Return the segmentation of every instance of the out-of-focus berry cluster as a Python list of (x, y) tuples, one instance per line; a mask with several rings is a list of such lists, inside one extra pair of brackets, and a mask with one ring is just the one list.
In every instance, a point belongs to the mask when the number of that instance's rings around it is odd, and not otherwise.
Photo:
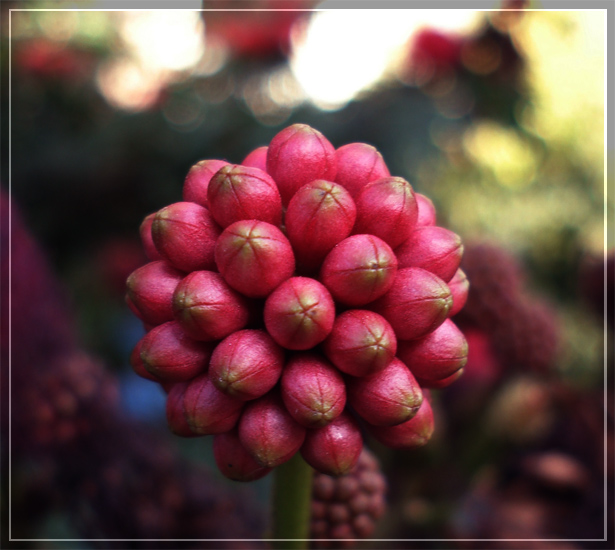
[(381, 471), (377, 458), (364, 448), (357, 463), (348, 475), (340, 478), (331, 477), (326, 474), (316, 473), (313, 480), (312, 509), (310, 535), (313, 540), (312, 548), (350, 548), (354, 545), (353, 540), (370, 537), (375, 530), (378, 519), (382, 517), (386, 509), (385, 500), (387, 485), (386, 479)]
[(132, 352), (131, 362), (137, 374), (162, 384), (168, 393), (167, 414), (170, 429), (181, 436), (213, 435), (216, 461), (224, 476), (245, 482), (262, 477), (299, 452), (315, 470), (332, 475), (347, 475), (357, 463), (363, 444), (361, 425), (377, 440), (391, 448), (411, 448), (426, 444), (433, 431), (433, 413), (422, 389), (444, 387), (460, 376), (467, 357), (467, 340), (450, 318), (465, 305), (469, 282), (459, 267), (464, 247), (458, 235), (436, 224), (435, 206), (402, 178), (391, 175), (380, 153), (370, 145), (355, 142), (336, 149), (320, 132), (302, 123), (281, 130), (268, 145), (252, 152), (239, 165), (220, 160), (202, 160), (191, 168), (184, 181), (183, 199), (144, 218), (140, 233), (149, 262), (128, 277), (126, 302), (149, 330)]
[(477, 363), (488, 365), (495, 361), (505, 368), (536, 373), (548, 373), (555, 365), (560, 342), (560, 329), (554, 309), (541, 297), (533, 294), (528, 290), (522, 266), (513, 254), (497, 245), (484, 243), (466, 246), (462, 267), (472, 281), (472, 288), (468, 296), (466, 305), (459, 321), (469, 340), (477, 340), (475, 347)]

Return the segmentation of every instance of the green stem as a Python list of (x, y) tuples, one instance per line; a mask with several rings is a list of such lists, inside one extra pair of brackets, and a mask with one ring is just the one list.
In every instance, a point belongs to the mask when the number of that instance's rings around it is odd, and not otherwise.
[(276, 468), (274, 472), (273, 497), (273, 539), (279, 539), (271, 543), (274, 549), (304, 549), (308, 547), (309, 531), (313, 470), (302, 458), (298, 452), (292, 459)]

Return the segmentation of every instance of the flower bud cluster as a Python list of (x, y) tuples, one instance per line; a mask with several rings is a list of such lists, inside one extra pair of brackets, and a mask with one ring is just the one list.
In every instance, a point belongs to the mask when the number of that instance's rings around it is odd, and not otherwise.
[(544, 298), (531, 293), (526, 282), (526, 273), (517, 258), (507, 250), (495, 244), (480, 243), (467, 246), (463, 261), (463, 268), (472, 281), (472, 289), (469, 293), (466, 306), (459, 322), (465, 332), (478, 329), (486, 335), (498, 360), (505, 369), (516, 369), (534, 372), (548, 372), (554, 368), (557, 360), (561, 338), (560, 329), (555, 310)]
[(298, 452), (317, 471), (336, 476), (348, 474), (360, 458), (365, 430), (384, 444), (396, 448), (410, 448), (426, 444), (433, 430), (433, 415), (422, 389), (448, 385), (461, 374), (467, 355), (467, 342), (450, 318), (462, 308), (468, 293), (468, 280), (459, 268), (464, 246), (456, 234), (435, 224), (435, 208), (429, 199), (415, 192), (405, 179), (391, 175), (380, 153), (370, 145), (355, 142), (336, 149), (320, 132), (302, 123), (281, 130), (266, 148), (259, 148), (238, 165), (218, 160), (203, 160), (191, 168), (184, 183), (183, 199), (146, 217), (141, 227), (142, 241), (151, 262), (133, 272), (127, 280), (127, 304), (149, 330), (132, 352), (131, 363), (139, 375), (162, 384), (168, 392), (167, 415), (170, 430), (182, 436), (214, 435), (214, 454), (220, 470), (230, 479), (246, 481), (260, 478)]
[(104, 365), (79, 350), (73, 350), (69, 353), (50, 357), (47, 370), (42, 370), (30, 377), (28, 385), (17, 389), (19, 399), (15, 410), (17, 441), (18, 448), (23, 443), (32, 449), (48, 451), (73, 444), (92, 432), (95, 417), (116, 404), (119, 398), (116, 382), (108, 377)]
[(383, 515), (386, 508), (385, 497), (387, 489), (387, 483), (376, 457), (364, 447), (356, 465), (347, 476), (335, 478), (319, 472), (314, 475), (313, 484), (310, 535), (313, 540), (311, 545), (315, 548), (353, 548), (355, 539), (364, 539), (372, 536), (377, 526), (377, 522)]

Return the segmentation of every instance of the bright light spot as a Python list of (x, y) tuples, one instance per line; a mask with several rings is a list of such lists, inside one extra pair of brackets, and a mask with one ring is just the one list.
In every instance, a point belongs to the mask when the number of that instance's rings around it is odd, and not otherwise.
[(471, 34), (478, 31), (484, 23), (485, 12), (476, 11), (468, 9), (434, 9), (430, 10), (404, 10), (414, 12), (418, 27), (425, 27), (444, 32), (453, 32), (459, 34)]
[[(402, 9), (384, 10), (338, 9), (315, 13), (304, 30), (293, 34), (293, 52), (291, 56), (291, 67), (307, 95), (319, 106), (326, 109), (341, 108), (361, 92), (371, 88), (386, 77), (406, 54), (408, 39), (414, 32), (423, 27), (460, 32), (469, 32), (476, 29), (483, 14), (470, 10), (438, 10)], [(324, 10), (327, 6), (327, 2), (318, 7)]]
[(121, 35), (133, 53), (145, 67), (151, 69), (179, 71), (189, 69), (197, 63), (203, 54), (204, 46), (204, 27), (198, 11), (170, 10), (153, 11), (125, 12), (121, 27)]
[(605, 13), (598, 11), (575, 11), (571, 12), (532, 12), (532, 16), (523, 19), (516, 36), (527, 60), (528, 72), (527, 82), (533, 99), (533, 108), (523, 112), (521, 123), (527, 128), (547, 140), (562, 144), (570, 144), (575, 155), (584, 158), (601, 171), (603, 164), (604, 138), (604, 53), (606, 49), (606, 39), (604, 31)]
[(128, 59), (117, 59), (101, 66), (98, 71), (96, 78), (97, 84), (102, 93), (110, 104), (118, 108), (133, 111), (140, 111), (150, 108), (158, 99), (162, 83), (158, 74), (146, 70), (141, 66)]
[(504, 186), (512, 188), (524, 187), (532, 183), (537, 167), (537, 159), (532, 148), (515, 130), (500, 125), (494, 122), (483, 122), (472, 126), (467, 130), (463, 138), (463, 144), (465, 149), (474, 160), (485, 168), (492, 171), (498, 183)]
[[(161, 91), (171, 83), (185, 77), (184, 72), (203, 68), (198, 65), (203, 58), (204, 46), (204, 27), (198, 11), (170, 10), (129, 12), (119, 12), (117, 22), (120, 36), (124, 44), (125, 56), (112, 58), (109, 62), (101, 66), (97, 74), (97, 83), (100, 90), (110, 103), (118, 108), (135, 111), (148, 109), (158, 101)], [(213, 65), (217, 65), (219, 60), (215, 59)], [(213, 68), (209, 65), (205, 70)]]
[(306, 31), (303, 43), (294, 50), (291, 60), (291, 66), (299, 82), (308, 95), (319, 105), (325, 108), (335, 108), (340, 107), (353, 98), (357, 93), (373, 84), (383, 76), (389, 64), (393, 52), (403, 44), (409, 32), (408, 21), (399, 15), (406, 10), (337, 10), (315, 13)]

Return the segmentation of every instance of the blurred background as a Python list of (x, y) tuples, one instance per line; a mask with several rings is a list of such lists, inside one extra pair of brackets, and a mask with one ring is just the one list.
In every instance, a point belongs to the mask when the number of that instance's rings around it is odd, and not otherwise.
[[(472, 284), (467, 306), (456, 319), (471, 345), (465, 375), (451, 387), (433, 392), (437, 431), (429, 445), (417, 451), (394, 452), (367, 440), (388, 480), (387, 509), (373, 537), (406, 541), (370, 543), (370, 548), (613, 548), (612, 294), (614, 274), (613, 238), (605, 223), (613, 214), (612, 172), (606, 180), (605, 168), (614, 151), (605, 149), (606, 11), (543, 11), (539, 2), (505, 1), (490, 12), (465, 9), (327, 10), (328, 2), (251, 0), (240, 7), (270, 11), (232, 11), (237, 2), (203, 2), (188, 10), (90, 11), (68, 2), (2, 2), (2, 110), (11, 109), (10, 166), (2, 165), (2, 386), (9, 384), (8, 350), (11, 343), (10, 399), (3, 402), (2, 532), (14, 539), (6, 548), (62, 548), (77, 547), (255, 547), (259, 544), (224, 541), (231, 538), (258, 539), (266, 532), (271, 476), (248, 486), (224, 480), (213, 464), (210, 438), (181, 439), (167, 431), (162, 389), (132, 373), (127, 358), (144, 329), (124, 304), (124, 279), (145, 261), (137, 229), (145, 216), (181, 198), (182, 183), (191, 165), (204, 158), (238, 162), (285, 127), (299, 121), (319, 129), (336, 147), (359, 140), (379, 148), (392, 174), (401, 176), (434, 201), (440, 224), (461, 235), (466, 246), (462, 266)], [(148, 539), (220, 539), (216, 542), (157, 542)]]

